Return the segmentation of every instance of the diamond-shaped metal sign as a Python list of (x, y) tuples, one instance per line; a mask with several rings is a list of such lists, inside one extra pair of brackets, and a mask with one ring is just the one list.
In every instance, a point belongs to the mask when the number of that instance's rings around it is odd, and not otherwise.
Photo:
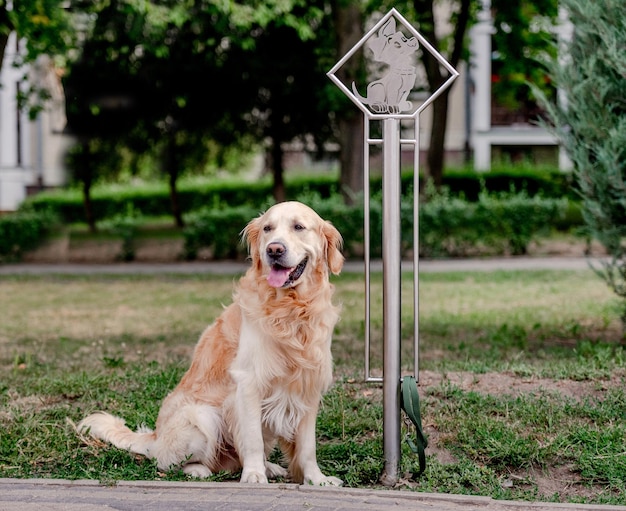
[[(344, 92), (369, 119), (401, 118), (415, 118), (449, 86), (459, 74), (405, 18), (396, 9), (392, 9), (369, 30), (361, 39), (326, 75)], [(416, 106), (411, 99), (419, 72), (416, 63), (418, 51), (430, 53), (450, 74), (447, 80)], [(345, 84), (337, 76), (337, 71), (364, 46), (368, 48), (373, 61), (387, 68), (381, 76), (367, 84)]]

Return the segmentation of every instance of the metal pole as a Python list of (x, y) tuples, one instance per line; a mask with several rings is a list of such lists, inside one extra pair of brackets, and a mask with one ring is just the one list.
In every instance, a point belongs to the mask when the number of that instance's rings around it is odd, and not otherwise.
[(400, 175), (400, 121), (394, 117), (383, 120), (383, 343), (383, 444), (385, 463), (384, 470), (381, 480), (384, 485), (391, 486), (397, 484), (401, 452), (400, 445), (400, 375), (401, 303), (401, 265), (400, 202), (401, 184)]

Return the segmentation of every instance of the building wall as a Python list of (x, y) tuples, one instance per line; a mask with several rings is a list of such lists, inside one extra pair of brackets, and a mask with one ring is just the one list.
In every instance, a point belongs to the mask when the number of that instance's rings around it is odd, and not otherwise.
[[(65, 108), (60, 79), (48, 57), (42, 57), (30, 69), (16, 68), (12, 65), (21, 46), (13, 33), (9, 38), (0, 73), (0, 212), (16, 210), (21, 202), (25, 199), (29, 189), (64, 185), (66, 178), (63, 160), (71, 139), (62, 133), (65, 126)], [(52, 98), (34, 121), (30, 119), (26, 108), (19, 110), (17, 100), (18, 87), (25, 87), (22, 80), (27, 71), (30, 80), (46, 88)]]

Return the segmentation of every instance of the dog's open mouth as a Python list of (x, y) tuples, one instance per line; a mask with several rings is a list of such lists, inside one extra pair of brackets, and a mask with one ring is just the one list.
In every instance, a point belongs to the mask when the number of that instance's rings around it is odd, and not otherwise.
[(267, 279), (270, 286), (276, 288), (287, 287), (291, 285), (299, 279), (303, 273), (309, 258), (305, 258), (294, 268), (285, 267), (278, 264), (273, 264)]

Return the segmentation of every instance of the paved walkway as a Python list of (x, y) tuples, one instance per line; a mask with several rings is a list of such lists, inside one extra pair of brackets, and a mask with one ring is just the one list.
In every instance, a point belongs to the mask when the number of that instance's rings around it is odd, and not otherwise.
[[(221, 261), (217, 262), (146, 263), (139, 262), (127, 263), (101, 264), (0, 264), (0, 275), (25, 274), (149, 274), (159, 273), (182, 274), (195, 274), (193, 273), (224, 275), (243, 273), (248, 267), (248, 263), (242, 262)], [(506, 258), (426, 260), (419, 261), (419, 272), (473, 271), (518, 270), (581, 270), (588, 269), (590, 264), (598, 265), (600, 260), (577, 257), (512, 257)], [(351, 273), (363, 272), (364, 266), (363, 261), (346, 261), (343, 272)], [(378, 260), (371, 262), (371, 271), (382, 271), (382, 262)], [(412, 270), (412, 262), (403, 262), (403, 269)]]
[(322, 488), (290, 484), (242, 485), (237, 483), (177, 482), (122, 482), (114, 486), (102, 486), (94, 481), (30, 480), (0, 479), (0, 511), (107, 511), (111, 510), (128, 511), (267, 511), (271, 510), (290, 511), (414, 511), (593, 511), (609, 511), (626, 510), (621, 506), (541, 503), (510, 501), (497, 501), (490, 498), (390, 490), (365, 490), (345, 488)]

